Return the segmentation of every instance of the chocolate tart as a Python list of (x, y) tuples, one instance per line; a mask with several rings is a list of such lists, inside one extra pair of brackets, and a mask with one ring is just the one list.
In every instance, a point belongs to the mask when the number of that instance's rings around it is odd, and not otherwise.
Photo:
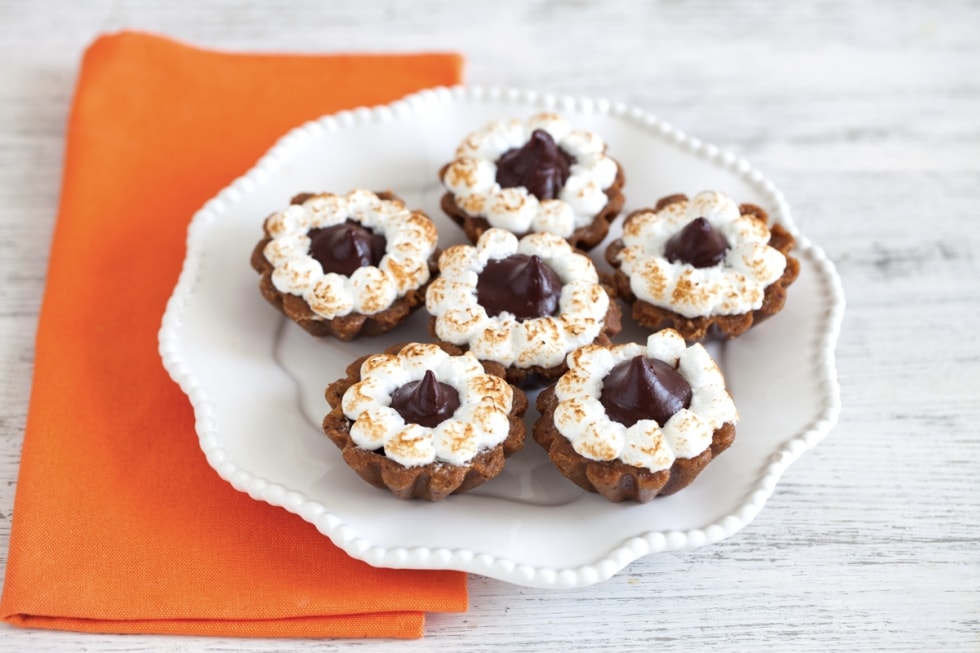
[(652, 208), (640, 209), (629, 214), (623, 224), (623, 237), (612, 242), (605, 252), (606, 261), (615, 268), (613, 284), (619, 297), (631, 305), (633, 319), (640, 325), (655, 331), (666, 328), (674, 328), (690, 342), (711, 338), (724, 339), (734, 338), (780, 311), (786, 303), (787, 289), (799, 275), (799, 261), (790, 254), (795, 244), (793, 235), (780, 224), (769, 224), (767, 212), (752, 204), (736, 205), (730, 198), (718, 192), (704, 192), (691, 199), (681, 194), (664, 197)]
[(608, 232), (610, 223), (622, 209), (625, 178), (621, 165), (606, 154), (606, 144), (593, 132), (574, 129), (567, 119), (553, 113), (540, 113), (525, 120), (497, 120), (468, 135), (456, 150), (454, 160), (440, 168), (439, 177), (447, 191), (440, 200), (443, 211), (464, 230), (470, 241), (475, 243), (490, 228), (503, 228), (520, 236), (535, 232), (551, 233), (566, 239), (576, 248), (587, 251), (602, 241)]
[(270, 303), (314, 336), (332, 336), (346, 342), (362, 336), (374, 336), (394, 328), (423, 305), (426, 288), (434, 272), (437, 253), (437, 233), (434, 223), (422, 211), (411, 211), (392, 193), (355, 190), (345, 195), (304, 193), (294, 197), (288, 207), (269, 216), (263, 224), (264, 235), (252, 252), (251, 265), (260, 275), (259, 290)]
[(585, 490), (597, 493), (612, 502), (630, 501), (644, 503), (656, 497), (670, 495), (690, 485), (704, 468), (734, 442), (737, 413), (720, 371), (701, 344), (687, 345), (681, 334), (669, 329), (651, 335), (645, 346), (638, 343), (602, 347), (589, 345), (569, 355), (569, 369), (555, 384), (540, 393), (536, 402), (540, 415), (533, 428), (533, 437), (548, 453), (549, 459), (563, 475)]
[(525, 436), (524, 414), (528, 405), (524, 392), (504, 381), (502, 367), (489, 363), (481, 364), (472, 354), (455, 352), (431, 343), (410, 343), (392, 346), (381, 353), (361, 357), (347, 367), (345, 376), (326, 387), (325, 396), (331, 409), (322, 422), (323, 431), (340, 448), (345, 463), (364, 480), (401, 498), (439, 501), (453, 494), (465, 492), (499, 475), (507, 458), (523, 447)]
[(525, 387), (535, 383), (551, 382), (564, 372), (567, 353), (587, 344), (606, 344), (621, 328), (620, 309), (600, 280), (592, 261), (560, 237), (546, 233), (533, 233), (520, 238), (503, 229), (491, 229), (482, 234), (475, 245), (456, 245), (446, 249), (439, 258), (439, 276), (427, 289), (426, 307), (430, 315), (430, 333), (438, 341), (463, 351), (469, 351), (482, 361), (501, 364), (509, 382)]

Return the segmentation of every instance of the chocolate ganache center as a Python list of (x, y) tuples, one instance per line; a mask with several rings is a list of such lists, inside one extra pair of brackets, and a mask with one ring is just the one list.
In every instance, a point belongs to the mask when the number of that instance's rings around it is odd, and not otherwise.
[(362, 266), (377, 266), (385, 254), (386, 242), (384, 236), (377, 234), (355, 222), (349, 221), (328, 227), (311, 229), (308, 234), (311, 240), (310, 255), (319, 262), (325, 273), (336, 273), (348, 276)]
[(665, 246), (665, 255), (668, 261), (675, 262), (679, 260), (699, 268), (711, 267), (723, 260), (729, 246), (723, 235), (704, 217), (700, 217), (688, 224), (680, 231), (668, 240)]
[(502, 259), (490, 260), (479, 275), (476, 288), (478, 301), (484, 308), (489, 316), (493, 317), (503, 312), (511, 312), (519, 321), (550, 316), (558, 312), (562, 284), (560, 278), (540, 257), (533, 255), (516, 254)]
[(436, 426), (453, 415), (460, 405), (458, 393), (452, 386), (438, 381), (432, 370), (427, 370), (421, 380), (409, 382), (396, 389), (391, 396), (391, 405), (403, 418), (408, 423), (412, 423), (431, 428)]
[(523, 186), (540, 200), (556, 199), (569, 176), (569, 169), (574, 159), (558, 146), (547, 131), (540, 129), (535, 129), (527, 143), (521, 147), (506, 151), (496, 162), (497, 168), (496, 180), (502, 188), (517, 187)]
[(690, 406), (692, 390), (687, 381), (670, 365), (663, 361), (642, 356), (637, 356), (613, 367), (604, 379), (600, 400), (610, 418), (629, 427), (644, 419), (652, 419), (662, 426), (677, 412)]

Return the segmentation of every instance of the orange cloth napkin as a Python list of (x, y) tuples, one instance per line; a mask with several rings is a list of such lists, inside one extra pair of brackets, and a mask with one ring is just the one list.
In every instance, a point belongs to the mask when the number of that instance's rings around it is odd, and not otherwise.
[(157, 334), (164, 309), (182, 266), (188, 220), (205, 201), (251, 166), (287, 129), (324, 114), (355, 106), (385, 103), (422, 88), (460, 82), (462, 58), (451, 54), (317, 56), (221, 53), (201, 50), (153, 35), (126, 32), (98, 38), (85, 54), (70, 118), (62, 195), (36, 343), (36, 366), (16, 496), (6, 578), (0, 609), (3, 620), (20, 626), (87, 631), (307, 637), (421, 637), (425, 611), (463, 611), (468, 607), (464, 573), (377, 569), (350, 558), (298, 517), (238, 493), (209, 467), (197, 443), (191, 406), (163, 369), (157, 353)]

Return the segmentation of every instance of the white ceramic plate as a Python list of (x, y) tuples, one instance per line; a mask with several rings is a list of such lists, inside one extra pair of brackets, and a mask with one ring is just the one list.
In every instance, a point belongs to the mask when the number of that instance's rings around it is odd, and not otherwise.
[[(456, 88), (426, 91), (386, 106), (331, 115), (288, 132), (249, 172), (209, 202), (192, 218), (185, 265), (163, 320), (159, 344), (165, 366), (193, 403), (200, 445), (216, 472), (239, 490), (302, 516), (349, 554), (377, 566), (462, 570), (528, 586), (549, 587), (585, 586), (608, 578), (638, 557), (656, 552), (698, 547), (732, 535), (755, 518), (789, 464), (828, 433), (840, 412), (834, 350), (843, 310), (843, 292), (831, 262), (796, 229), (780, 191), (742, 159), (689, 136), (642, 111), (606, 101), (496, 89)], [(463, 240), (461, 231), (439, 211), (440, 186), (435, 175), (464, 135), (494, 118), (525, 117), (544, 108), (569, 116), (574, 126), (597, 131), (627, 172), (626, 211), (653, 204), (661, 195), (716, 189), (761, 206), (797, 235), (802, 271), (783, 312), (736, 341), (712, 347), (741, 414), (734, 445), (683, 492), (642, 505), (614, 504), (578, 489), (551, 467), (544, 453), (529, 437), (525, 449), (509, 460), (503, 474), (472, 492), (435, 503), (401, 501), (364, 483), (343, 463), (339, 452), (318, 427), (328, 409), (322, 392), (355, 357), (403, 340), (427, 340), (424, 309), (390, 335), (351, 343), (313, 338), (275, 311), (261, 296), (248, 261), (265, 217), (300, 191), (345, 192), (353, 188), (390, 189), (437, 221), (443, 247)], [(627, 328), (618, 340), (644, 337), (639, 330)], [(593, 256), (601, 266), (602, 244)], [(609, 238), (620, 233), (617, 220)], [(530, 409), (529, 426), (538, 415)]]

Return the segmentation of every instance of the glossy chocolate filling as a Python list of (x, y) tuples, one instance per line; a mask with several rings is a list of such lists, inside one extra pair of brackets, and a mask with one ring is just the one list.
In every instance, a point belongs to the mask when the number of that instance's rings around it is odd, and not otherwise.
[(491, 318), (505, 311), (514, 314), (518, 321), (555, 315), (558, 311), (562, 284), (559, 277), (540, 257), (533, 255), (516, 254), (502, 259), (490, 260), (477, 278), (477, 300)]
[(574, 159), (558, 146), (547, 131), (540, 129), (535, 129), (527, 143), (521, 147), (506, 151), (496, 162), (497, 168), (496, 180), (502, 188), (517, 187), (523, 186), (540, 200), (557, 199), (569, 175), (569, 169)]
[(729, 246), (724, 236), (703, 217), (699, 217), (687, 225), (680, 231), (668, 240), (665, 246), (665, 255), (668, 261), (673, 262), (680, 261), (701, 268), (714, 266), (723, 260)]
[(324, 273), (336, 273), (348, 276), (362, 266), (377, 266), (385, 254), (386, 242), (384, 236), (377, 234), (355, 222), (349, 220), (343, 223), (324, 228), (316, 228), (309, 231), (308, 235), (311, 239), (310, 255), (320, 263)]
[(432, 370), (427, 370), (421, 380), (409, 382), (395, 390), (391, 396), (391, 405), (403, 418), (408, 423), (412, 423), (431, 428), (436, 426), (453, 415), (460, 405), (458, 393), (452, 386), (439, 382)]
[(686, 380), (670, 365), (663, 361), (642, 356), (637, 356), (613, 367), (604, 379), (600, 400), (610, 418), (629, 427), (644, 419), (653, 419), (662, 427), (671, 416), (683, 408), (689, 408), (692, 396), (692, 389)]

